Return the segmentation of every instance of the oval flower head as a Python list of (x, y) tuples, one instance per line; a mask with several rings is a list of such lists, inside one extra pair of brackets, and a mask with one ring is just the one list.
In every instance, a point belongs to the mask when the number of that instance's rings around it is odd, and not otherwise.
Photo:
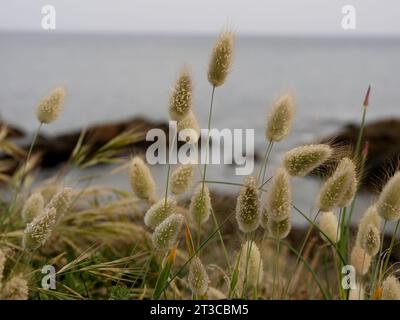
[(303, 177), (312, 171), (317, 168), (330, 158), (333, 152), (332, 148), (328, 145), (324, 144), (316, 144), (314, 145), (307, 145), (298, 147), (291, 150), (285, 153), (283, 159), (283, 166), (291, 176), (296, 176)]
[(180, 166), (172, 172), (170, 179), (170, 183), (169, 187), (172, 193), (176, 195), (179, 195), (187, 191), (190, 186), (191, 186), (193, 177), (194, 175), (194, 166), (191, 164), (187, 164)]
[(353, 183), (356, 178), (356, 173), (355, 166), (352, 160), (348, 158), (343, 158), (340, 162), (333, 174), (324, 184), (320, 190), (317, 200), (317, 206), (320, 210), (325, 211), (329, 211), (343, 203), (343, 199), (348, 197), (347, 193), (351, 184)]
[(384, 219), (391, 221), (400, 219), (400, 172), (397, 172), (388, 182), (383, 189), (378, 199), (376, 206), (378, 214)]
[[(263, 265), (259, 249), (254, 241), (246, 241), (242, 246), (240, 255), (239, 274), (239, 283), (243, 284), (245, 280), (247, 275), (247, 282), (248, 286), (252, 287), (256, 287), (258, 283), (262, 282), (264, 270)], [(247, 268), (247, 274), (246, 272), (246, 266)]]
[(55, 207), (50, 209), (46, 209), (39, 215), (30, 223), (28, 223), (24, 231), (23, 244), (24, 249), (36, 249), (45, 244), (50, 237), (54, 228), (56, 223), (57, 213)]
[(371, 256), (370, 256), (360, 247), (356, 245), (355, 247), (354, 245), (352, 252), (351, 251), (350, 261), (351, 265), (356, 269), (357, 274), (362, 276), (366, 274), (368, 271), (370, 267), (371, 261)]
[(132, 159), (129, 174), (131, 186), (134, 192), (138, 198), (149, 201), (153, 201), (155, 197), (155, 182), (150, 171), (148, 167), (140, 157), (137, 156)]
[(332, 243), (336, 243), (339, 239), (340, 233), (339, 235), (338, 228), (338, 220), (336, 216), (333, 212), (322, 212), (319, 219), (319, 226), (321, 230), (324, 233), (321, 233), (321, 237), (326, 241), (327, 241), (327, 237)]
[(189, 271), (188, 280), (189, 285), (193, 293), (197, 295), (203, 295), (207, 292), (209, 279), (205, 268), (201, 261), (198, 257), (194, 257), (190, 263)]
[(260, 223), (261, 216), (259, 200), (258, 193), (258, 189), (254, 177), (251, 176), (246, 178), (244, 184), (241, 189), (240, 193), (237, 200), (236, 211), (236, 219), (240, 230), (245, 233), (251, 232), (257, 229)]
[(231, 68), (233, 56), (234, 37), (232, 32), (224, 32), (220, 34), (220, 35), (215, 44), (211, 57), (209, 64), (208, 75), (208, 79), (211, 84), (215, 87), (221, 86), (224, 83)]
[(25, 203), (21, 213), (24, 222), (29, 222), (31, 221), (38, 215), (43, 211), (44, 205), (44, 200), (43, 196), (39, 193), (34, 193), (29, 197)]
[(269, 188), (267, 193), (266, 204), (266, 209), (271, 219), (277, 221), (281, 221), (290, 216), (291, 210), (292, 193), (291, 191), (290, 178), (288, 174), (285, 169), (279, 167), (276, 171), (270, 183)]
[(37, 108), (36, 116), (40, 123), (48, 124), (55, 121), (59, 116), (63, 108), (65, 95), (65, 91), (62, 87), (58, 87), (52, 91), (49, 95), (42, 99)]
[(192, 107), (192, 82), (191, 77), (186, 67), (184, 67), (181, 72), (172, 91), (169, 104), (169, 115), (172, 120), (181, 120), (187, 116)]
[(360, 245), (365, 251), (368, 255), (373, 256), (374, 256), (379, 252), (380, 248), (380, 232), (374, 225), (370, 224), (368, 224), (362, 232), (362, 237), (360, 241)]
[(288, 217), (282, 220), (278, 221), (277, 221), (273, 219), (272, 218), (268, 220), (268, 229), (271, 235), (276, 238), (281, 240), (285, 238), (289, 235), (291, 228), (291, 222), (290, 217)]
[(197, 143), (200, 137), (200, 128), (196, 117), (193, 112), (194, 111), (189, 111), (189, 113), (182, 119), (177, 123), (177, 130), (179, 133), (179, 139), (183, 141), (185, 139), (186, 139), (186, 143), (192, 144)]
[(200, 183), (196, 188), (191, 199), (189, 208), (189, 212), (191, 216), (196, 224), (203, 224), (208, 220), (211, 213), (211, 202), (210, 193), (208, 187), (204, 184)]
[(392, 276), (389, 276), (383, 281), (382, 286), (382, 300), (400, 300), (400, 285), (399, 281), (396, 277), (391, 275)]
[(72, 204), (74, 194), (74, 190), (70, 187), (66, 187), (54, 195), (46, 207), (48, 209), (55, 208), (57, 214), (56, 223), (58, 223), (68, 211), (70, 208)]
[(171, 248), (176, 242), (180, 231), (184, 221), (184, 217), (179, 214), (172, 214), (157, 226), (153, 233), (152, 238), (153, 243), (157, 250), (166, 250)]
[(358, 246), (362, 247), (369, 229), (371, 225), (372, 226), (379, 231), (380, 229), (382, 219), (381, 218), (378, 214), (376, 208), (377, 207), (373, 205), (368, 208), (361, 219), (359, 224), (358, 227), (356, 242)]
[(292, 125), (294, 113), (294, 104), (292, 96), (286, 94), (281, 97), (275, 102), (269, 115), (267, 121), (266, 136), (269, 141), (279, 142), (284, 139), (289, 135)]
[(165, 202), (165, 198), (161, 199), (150, 207), (146, 213), (144, 219), (145, 225), (153, 229), (154, 229), (163, 221), (169, 216), (171, 215), (176, 206), (176, 200), (172, 197), (168, 197), (166, 201)]

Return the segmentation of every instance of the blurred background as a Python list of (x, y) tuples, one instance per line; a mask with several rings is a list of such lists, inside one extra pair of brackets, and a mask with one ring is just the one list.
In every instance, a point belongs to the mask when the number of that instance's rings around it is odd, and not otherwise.
[[(400, 19), (400, 3), (396, 0), (377, 1), (373, 0), (344, 1), (334, 0), (205, 0), (199, 1), (177, 0), (45, 0), (2, 0), (0, 6), (0, 110), (3, 121), (17, 126), (31, 134), (37, 125), (34, 113), (38, 100), (56, 86), (62, 85), (66, 88), (67, 96), (63, 115), (56, 123), (44, 128), (45, 134), (52, 135), (79, 130), (85, 126), (110, 121), (116, 122), (139, 116), (158, 121), (166, 121), (169, 92), (181, 67), (186, 63), (192, 72), (194, 84), (194, 108), (202, 127), (206, 127), (211, 89), (206, 77), (209, 56), (217, 33), (227, 28), (232, 29), (237, 35), (233, 68), (227, 83), (216, 91), (213, 125), (219, 128), (254, 128), (256, 133), (256, 151), (262, 154), (265, 147), (264, 126), (268, 108), (280, 94), (289, 91), (295, 96), (297, 111), (293, 132), (285, 142), (276, 145), (273, 152), (271, 170), (278, 165), (282, 152), (297, 145), (316, 141), (338, 134), (343, 126), (349, 123), (359, 123), (362, 112), (362, 103), (368, 84), (372, 85), (367, 121), (400, 118)], [(307, 208), (311, 207), (320, 182), (314, 179), (294, 181), (296, 201)], [(56, 30), (42, 29), (42, 8), (46, 5), (53, 5), (56, 15)], [(234, 177), (232, 166), (214, 167), (209, 174), (210, 178), (241, 181), (243, 177)], [(342, 11), (347, 4), (354, 8), (355, 28), (346, 29), (343, 24), (347, 11)], [(360, 213), (370, 202), (372, 196), (368, 193), (358, 204)], [(120, 185), (127, 186), (126, 179), (118, 179)]]

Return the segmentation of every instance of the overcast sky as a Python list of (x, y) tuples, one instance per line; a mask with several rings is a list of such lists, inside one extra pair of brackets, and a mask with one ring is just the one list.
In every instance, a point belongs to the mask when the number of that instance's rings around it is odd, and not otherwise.
[[(122, 32), (213, 33), (218, 32), (225, 26), (231, 26), (236, 32), (250, 34), (267, 34), (346, 35), (350, 33), (354, 35), (377, 35), (400, 36), (400, 0), (212, 0), (26, 0), (0, 0), (0, 31), (10, 30), (35, 31), (41, 31), (41, 6), (48, 4), (53, 5), (56, 9), (57, 32)], [(346, 31), (341, 28), (341, 21), (343, 16), (341, 12), (343, 5), (353, 5), (356, 9), (356, 30)]]

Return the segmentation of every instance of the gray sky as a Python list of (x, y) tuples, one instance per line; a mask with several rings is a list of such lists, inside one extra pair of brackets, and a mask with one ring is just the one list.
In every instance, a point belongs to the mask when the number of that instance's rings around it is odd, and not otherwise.
[[(232, 27), (236, 32), (254, 34), (267, 34), (346, 35), (350, 33), (354, 35), (377, 35), (400, 36), (400, 0), (213, 0), (29, 0), (0, 0), (0, 31), (10, 30), (35, 31), (41, 31), (41, 6), (48, 4), (55, 5), (57, 16), (57, 32), (158, 32), (213, 33), (218, 32), (225, 26)], [(356, 9), (356, 30), (346, 31), (341, 28), (342, 15), (341, 10), (344, 5), (353, 5)]]

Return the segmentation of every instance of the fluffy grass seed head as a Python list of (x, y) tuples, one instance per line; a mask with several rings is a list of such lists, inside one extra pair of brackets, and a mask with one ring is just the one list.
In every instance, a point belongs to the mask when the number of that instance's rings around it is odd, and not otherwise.
[(23, 275), (16, 275), (6, 282), (2, 291), (0, 298), (4, 300), (27, 300), (28, 298), (28, 284), (26, 280), (21, 276)]
[(377, 212), (382, 218), (391, 221), (400, 219), (400, 172), (397, 172), (388, 182), (383, 189), (380, 195), (376, 204)]
[(232, 32), (226, 31), (221, 33), (214, 46), (210, 60), (209, 64), (208, 75), (208, 79), (211, 84), (216, 87), (220, 86), (224, 83), (231, 68), (233, 57), (234, 36)]
[(41, 193), (33, 193), (27, 200), (24, 205), (21, 214), (24, 221), (25, 222), (29, 222), (31, 221), (38, 215), (43, 211), (44, 205), (44, 199)]
[(169, 188), (172, 193), (176, 195), (179, 195), (187, 191), (189, 188), (191, 186), (194, 174), (194, 165), (192, 164), (186, 164), (181, 166), (180, 166), (172, 172), (170, 179), (170, 183)]
[(290, 216), (291, 210), (292, 194), (290, 182), (290, 178), (286, 170), (282, 168), (278, 168), (270, 182), (265, 205), (269, 215), (272, 220), (279, 221), (285, 220), (285, 219)]
[(240, 193), (237, 199), (236, 212), (236, 219), (240, 230), (245, 233), (251, 232), (257, 229), (260, 223), (261, 214), (258, 191), (257, 185), (254, 177), (250, 176), (245, 179), (244, 184), (241, 189)]
[(172, 120), (181, 120), (187, 116), (192, 107), (192, 80), (188, 70), (185, 66), (181, 72), (172, 91), (170, 98), (169, 107), (169, 115)]
[(73, 189), (69, 187), (66, 187), (61, 190), (54, 195), (49, 202), (46, 207), (48, 209), (55, 208), (57, 215), (56, 223), (58, 223), (68, 211), (70, 208), (72, 204), (75, 193)]
[(352, 201), (357, 191), (358, 187), (358, 180), (356, 176), (356, 175), (351, 174), (349, 178), (350, 180), (350, 182), (346, 192), (344, 192), (343, 196), (338, 203), (338, 207), (343, 208), (351, 204)]
[(209, 190), (207, 186), (200, 183), (196, 188), (192, 196), (189, 208), (189, 212), (192, 218), (196, 224), (203, 224), (209, 219), (212, 207), (211, 206), (211, 199)]
[(186, 142), (187, 143), (193, 144), (197, 142), (199, 142), (198, 141), (200, 137), (200, 127), (198, 123), (197, 119), (193, 111), (189, 111), (189, 113), (182, 119), (177, 123), (177, 130), (180, 136), (179, 136), (182, 141), (181, 135), (185, 136)]
[(374, 225), (370, 224), (368, 224), (362, 232), (362, 237), (360, 240), (360, 244), (361, 248), (363, 248), (368, 255), (373, 256), (374, 256), (379, 252), (380, 248), (380, 232)]
[(134, 192), (138, 198), (149, 201), (153, 201), (155, 197), (155, 182), (149, 168), (145, 163), (140, 157), (137, 156), (132, 159), (130, 166), (129, 175), (131, 186)]
[(383, 281), (382, 286), (382, 300), (400, 300), (400, 283), (398, 279), (394, 276), (390, 275), (392, 276), (389, 276)]
[(41, 100), (37, 108), (36, 114), (38, 119), (40, 123), (48, 124), (55, 121), (59, 116), (63, 108), (65, 95), (65, 91), (63, 87), (59, 87), (54, 89), (50, 94)]
[(307, 145), (298, 147), (291, 150), (285, 153), (283, 159), (283, 166), (291, 176), (296, 176), (303, 177), (318, 167), (330, 158), (333, 152), (332, 148), (326, 144), (315, 144), (313, 145)]
[(365, 244), (369, 243), (368, 247), (369, 246), (376, 246), (376, 244), (372, 245), (371, 241), (376, 237), (367, 236), (372, 230), (377, 230), (379, 234), (382, 218), (378, 215), (375, 204), (368, 208), (361, 219), (358, 228), (357, 236), (356, 241), (357, 245), (365, 249), (366, 249)]
[(321, 237), (326, 241), (327, 241), (326, 237), (327, 238), (333, 243), (334, 243), (338, 242), (339, 238), (338, 225), (338, 220), (336, 216), (333, 212), (322, 212), (319, 219), (319, 226), (321, 230), (324, 234), (321, 233)]
[(154, 229), (163, 221), (169, 216), (171, 215), (176, 206), (176, 200), (172, 197), (168, 197), (166, 201), (165, 202), (165, 198), (160, 199), (160, 200), (151, 206), (146, 213), (144, 219), (145, 225), (153, 229)]
[(371, 256), (368, 255), (365, 250), (364, 250), (360, 247), (356, 245), (355, 247), (354, 245), (352, 252), (351, 251), (350, 261), (351, 265), (356, 269), (357, 274), (362, 276), (365, 275), (368, 271), (370, 267), (371, 263)]
[(282, 220), (278, 221), (277, 221), (273, 219), (272, 218), (268, 220), (268, 229), (271, 235), (276, 238), (278, 239), (282, 239), (286, 238), (289, 234), (291, 229), (291, 222), (290, 217), (288, 217)]
[(294, 104), (292, 95), (285, 94), (278, 99), (273, 106), (267, 120), (266, 136), (269, 141), (279, 142), (284, 139), (289, 135), (292, 125), (294, 113)]
[(246, 265), (247, 267), (247, 281), (248, 285), (254, 288), (257, 284), (261, 282), (263, 278), (263, 264), (260, 253), (259, 249), (254, 241), (246, 241), (242, 246), (240, 255), (239, 274), (239, 279), (242, 284), (246, 277)]
[(194, 294), (199, 295), (203, 295), (207, 292), (209, 280), (206, 270), (200, 259), (198, 257), (194, 257), (191, 262), (190, 265), (189, 269), (188, 282), (191, 289)]
[(179, 214), (172, 214), (157, 226), (153, 233), (152, 238), (153, 243), (157, 250), (165, 250), (169, 249), (174, 245), (176, 241), (184, 221), (184, 217)]
[(333, 174), (323, 185), (320, 190), (317, 200), (317, 207), (323, 211), (330, 211), (334, 208), (338, 206), (343, 204), (344, 198), (348, 198), (347, 191), (348, 193), (349, 188), (356, 178), (356, 173), (355, 166), (352, 160), (348, 158), (343, 158), (340, 162)]
[(57, 216), (57, 212), (54, 207), (49, 209), (46, 208), (42, 213), (35, 217), (32, 222), (28, 223), (24, 231), (23, 244), (24, 249), (35, 249), (45, 244), (50, 237), (56, 223)]

